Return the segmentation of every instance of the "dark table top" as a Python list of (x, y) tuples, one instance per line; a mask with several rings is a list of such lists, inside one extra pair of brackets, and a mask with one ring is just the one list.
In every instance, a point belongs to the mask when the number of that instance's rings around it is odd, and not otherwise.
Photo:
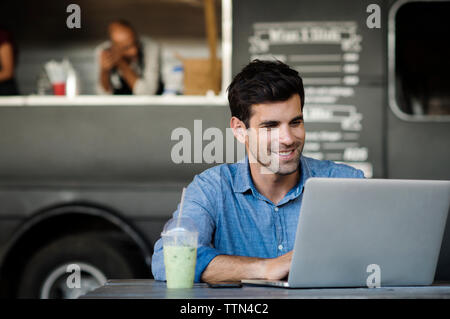
[(192, 289), (167, 289), (165, 282), (157, 281), (150, 279), (130, 279), (126, 280), (110, 280), (104, 285), (81, 297), (83, 299), (91, 299), (99, 298), (103, 299), (116, 298), (123, 299), (127, 298), (148, 299), (263, 299), (267, 298), (272, 299), (318, 299), (323, 298), (362, 299), (375, 298), (379, 299), (390, 298), (443, 298), (450, 299), (450, 283), (433, 284), (432, 286), (396, 287), (364, 288), (349, 288), (291, 289), (245, 285), (241, 288), (210, 288), (204, 283), (196, 283)]

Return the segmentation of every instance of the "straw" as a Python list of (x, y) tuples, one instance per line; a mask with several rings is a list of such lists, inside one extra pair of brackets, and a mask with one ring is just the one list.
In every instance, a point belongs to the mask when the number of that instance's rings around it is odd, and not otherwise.
[(181, 200), (180, 207), (180, 212), (178, 216), (177, 227), (177, 228), (179, 227), (180, 219), (182, 214), (183, 206), (184, 201), (185, 193), (186, 188), (184, 186), (183, 188)]
[[(183, 188), (181, 200), (180, 207), (180, 212), (178, 216), (177, 224), (177, 228), (179, 227), (180, 221), (182, 214), (184, 200), (185, 196), (185, 192), (186, 188), (184, 186)], [(175, 245), (177, 241), (177, 236), (175, 236)]]

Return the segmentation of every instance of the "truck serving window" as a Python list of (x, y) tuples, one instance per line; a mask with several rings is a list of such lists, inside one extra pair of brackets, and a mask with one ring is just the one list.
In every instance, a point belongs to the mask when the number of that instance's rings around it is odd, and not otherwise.
[[(66, 10), (67, 5), (59, 3), (19, 0), (0, 5), (0, 24), (10, 31), (20, 48), (15, 71), (15, 75), (21, 96), (0, 96), (0, 105), (120, 105), (165, 104), (186, 105), (191, 104), (226, 105), (224, 91), (231, 80), (231, 0), (173, 0), (161, 1), (117, 0), (79, 1), (81, 28), (69, 28), (65, 23), (71, 13)], [(143, 90), (133, 94), (120, 92), (115, 95), (109, 95), (99, 89), (99, 53), (109, 49), (108, 45), (102, 46), (108, 39), (108, 24), (115, 20), (123, 20), (129, 23), (137, 32), (140, 47), (144, 47), (144, 39), (150, 40), (154, 43), (151, 49), (141, 51), (135, 72), (142, 78), (151, 73), (151, 94)], [(75, 75), (72, 80), (76, 89), (74, 94), (67, 94), (66, 98), (54, 98), (54, 95), (66, 95), (55, 91), (55, 84), (67, 83), (50, 79), (49, 72), (44, 66), (50, 61), (60, 63), (66, 59), (73, 67)], [(145, 72), (146, 52), (150, 52), (153, 58), (148, 60), (154, 62), (150, 72)], [(113, 73), (109, 80), (116, 84), (121, 79)], [(48, 15), (44, 23), (40, 20), (43, 15)], [(65, 85), (66, 93), (69, 85)]]
[(450, 21), (447, 16), (450, 11), (450, 2), (411, 2), (399, 1), (393, 5), (390, 12), (389, 31), (389, 89), (390, 105), (395, 114), (404, 120), (450, 120), (450, 47), (449, 43), (450, 35)]

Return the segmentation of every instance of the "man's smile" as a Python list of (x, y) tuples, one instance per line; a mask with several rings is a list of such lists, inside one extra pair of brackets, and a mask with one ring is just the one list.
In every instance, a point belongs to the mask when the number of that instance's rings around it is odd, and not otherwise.
[(295, 150), (297, 149), (292, 149), (290, 150), (280, 151), (277, 153), (276, 151), (275, 154), (277, 154), (279, 156), (280, 160), (287, 161), (287, 160), (291, 160), (295, 155)]

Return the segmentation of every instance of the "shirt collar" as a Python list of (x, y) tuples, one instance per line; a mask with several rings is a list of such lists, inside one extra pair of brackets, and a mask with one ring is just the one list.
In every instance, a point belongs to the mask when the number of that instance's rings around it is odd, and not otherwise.
[(297, 193), (302, 193), (304, 188), (304, 186), (307, 180), (308, 179), (313, 176), (313, 175), (310, 168), (306, 158), (302, 155), (301, 156), (300, 161), (301, 169), (301, 173), (298, 185), (297, 186)]
[(245, 158), (241, 160), (237, 163), (237, 169), (234, 177), (233, 184), (233, 191), (238, 192), (242, 193), (247, 191), (248, 190), (253, 188), (253, 182), (251, 178), (249, 164), (248, 156), (245, 156)]
[[(244, 156), (246, 157), (237, 163), (237, 169), (234, 177), (233, 184), (233, 191), (243, 193), (251, 189), (254, 194), (255, 190), (251, 176), (250, 172), (248, 156)], [(297, 196), (302, 193), (306, 180), (312, 176), (312, 172), (306, 160), (302, 154), (300, 160), (300, 172), (301, 172), (299, 181), (297, 185), (293, 190), (293, 195)]]

